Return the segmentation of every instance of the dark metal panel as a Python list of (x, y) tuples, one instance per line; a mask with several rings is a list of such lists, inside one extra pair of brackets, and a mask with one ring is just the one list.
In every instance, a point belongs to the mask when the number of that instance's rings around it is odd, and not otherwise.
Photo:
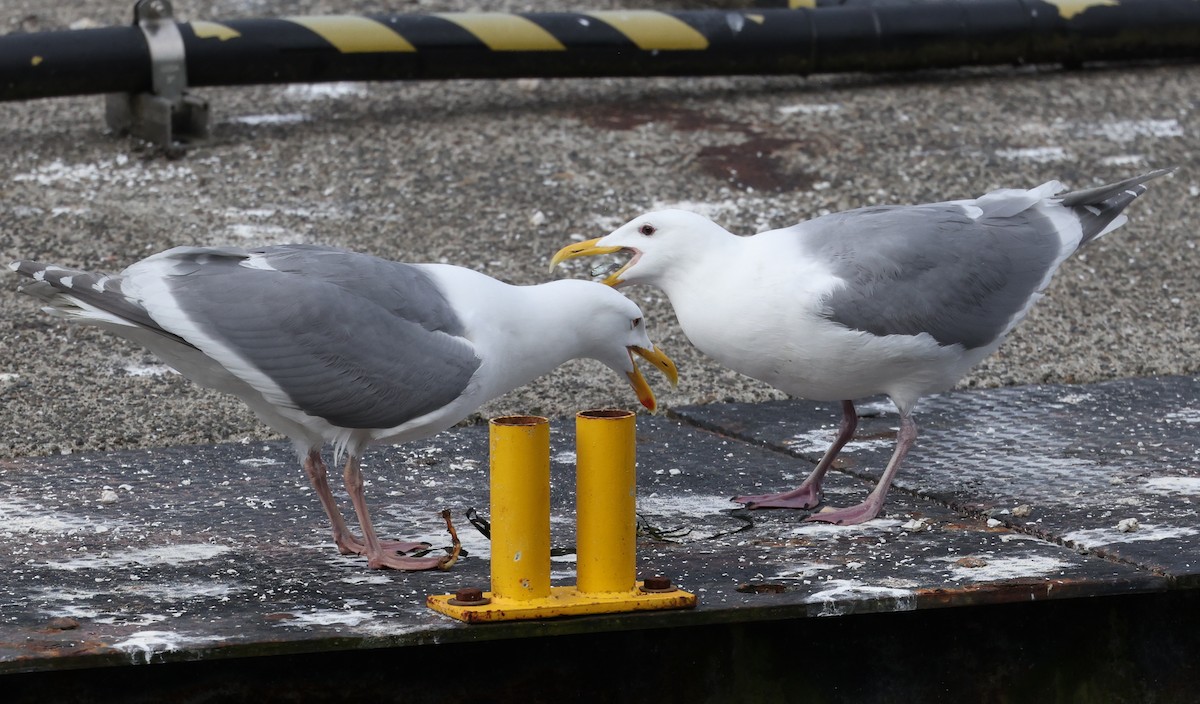
[[(1158, 571), (1062, 547), (1049, 529), (1030, 536), (904, 491), (893, 492), (883, 519), (855, 528), (802, 523), (803, 512), (740, 510), (726, 498), (756, 485), (797, 482), (812, 465), (808, 459), (732, 437), (748, 428), (795, 435), (794, 415), (767, 403), (756, 420), (757, 407), (703, 407), (743, 423), (720, 434), (663, 418), (639, 418), (639, 575), (664, 574), (701, 598), (697, 610), (468, 627), (425, 609), (424, 596), (488, 584), (487, 539), (462, 517), (470, 507), (486, 515), (486, 428), (460, 428), (422, 444), (373, 450), (364, 460), (369, 502), (382, 536), (429, 539), (438, 550), (449, 543), (437, 511), (451, 507), (468, 554), (451, 572), (401, 573), (368, 571), (361, 559), (337, 555), (315, 498), (287, 443), (217, 445), (101, 455), (0, 461), (0, 537), (7, 549), (0, 556), (0, 673), (417, 646), (456, 642), (688, 627), (1088, 597), (1162, 592), (1183, 573)], [(552, 430), (552, 543), (558, 550), (551, 574), (556, 584), (573, 582), (573, 422), (562, 418)], [(1048, 390), (1036, 387), (961, 395), (960, 404), (991, 407), (995, 393), (1009, 394), (988, 422), (1023, 428), (1021, 394), (1041, 400)], [(962, 502), (977, 509), (989, 502), (995, 462), (970, 462), (955, 471)], [(838, 471), (828, 481), (829, 501), (844, 504), (866, 493), (865, 481)], [(1124, 441), (1113, 420), (1095, 437), (1095, 450), (1116, 461)], [(1061, 511), (1079, 527), (1089, 527), (1078, 507), (1035, 502), (1031, 522)], [(1007, 462), (1006, 484), (1030, 483), (1039, 470)], [(1067, 389), (1103, 400), (1107, 386)], [(948, 432), (925, 420), (927, 444)], [(1195, 556), (1194, 544), (1176, 543), (1179, 555)], [(959, 459), (974, 451), (966, 441), (957, 449)], [(1040, 453), (1056, 457), (1054, 438)]]
[[(1196, 515), (1200, 494), (1200, 440), (1195, 419), (1200, 418), (1200, 380), (1194, 376), (1121, 380), (1086, 386), (1038, 386), (948, 393), (923, 400), (915, 413), (920, 436), (893, 486), (939, 501), (959, 511), (984, 514), (1022, 531), (1164, 573), (1181, 584), (1200, 584), (1200, 555), (1195, 548), (1200, 530)], [(754, 405), (730, 404), (676, 409), (681, 417), (705, 427), (816, 461), (837, 425), (839, 413), (832, 405), (797, 400)], [(858, 404), (864, 417), (856, 437), (842, 453), (840, 468), (864, 478), (877, 479), (890, 454), (897, 418), (886, 398)], [(789, 489), (789, 482), (766, 474), (763, 479), (765, 489)], [(1123, 519), (1137, 519), (1139, 529), (1125, 533), (1116, 527)], [(1013, 514), (1018, 506), (1029, 506), (1029, 515)]]

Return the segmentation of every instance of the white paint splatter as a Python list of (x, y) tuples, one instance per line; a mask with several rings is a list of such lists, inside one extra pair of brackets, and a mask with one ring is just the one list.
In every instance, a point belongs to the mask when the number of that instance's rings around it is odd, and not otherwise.
[(299, 235), (288, 229), (280, 226), (257, 224), (246, 224), (231, 224), (226, 229), (231, 236), (241, 239), (259, 242), (294, 242), (299, 241)]
[(814, 522), (802, 524), (792, 530), (792, 535), (811, 537), (833, 537), (843, 535), (890, 531), (894, 528), (900, 528), (903, 522), (896, 519), (877, 518), (857, 525), (842, 525)]
[(997, 536), (1003, 543), (1025, 541), (1027, 542), (1042, 543), (1041, 539), (1034, 536), (1022, 533), (1002, 533)]
[(391, 584), (392, 580), (389, 574), (380, 572), (374, 573), (353, 575), (341, 578), (341, 581), (348, 584), (374, 584), (378, 585)]
[(379, 617), (377, 613), (363, 611), (349, 610), (326, 610), (296, 611), (290, 613), (296, 618), (279, 620), (279, 625), (297, 628), (306, 628), (316, 626), (344, 625), (353, 627)]
[(278, 459), (266, 457), (251, 457), (238, 460), (238, 464), (254, 467), (271, 466), (281, 465), (281, 463)]
[(916, 607), (913, 590), (886, 586), (872, 585), (856, 580), (835, 579), (824, 582), (826, 588), (811, 595), (804, 601), (808, 603), (824, 603), (824, 607), (818, 616), (832, 616), (843, 615), (851, 611), (851, 605), (843, 602), (883, 599), (897, 599), (894, 611), (912, 610)]
[(151, 377), (160, 376), (168, 374), (176, 374), (177, 372), (167, 365), (154, 363), (150, 364), (135, 364), (131, 363), (122, 366), (122, 370), (130, 376), (137, 377)]
[(302, 113), (287, 113), (285, 114), (244, 115), (231, 118), (227, 121), (231, 123), (250, 125), (250, 126), (295, 124), (305, 122), (312, 119), (309, 115)]
[(67, 164), (58, 159), (31, 172), (16, 174), (10, 178), (14, 181), (29, 181), (44, 186), (60, 184), (73, 185), (102, 183), (110, 187), (132, 188), (140, 185), (160, 183), (169, 180), (192, 180), (196, 176), (190, 167), (171, 162), (147, 161), (130, 161), (126, 155), (119, 155), (113, 159), (84, 164)]
[(229, 583), (213, 581), (200, 582), (192, 581), (172, 581), (170, 582), (137, 582), (118, 586), (113, 592), (150, 597), (159, 602), (178, 602), (196, 599), (220, 599), (246, 590), (246, 587)]
[(1145, 159), (1144, 155), (1134, 154), (1128, 154), (1126, 155), (1115, 155), (1103, 158), (1099, 161), (1102, 165), (1111, 166), (1135, 166), (1141, 164)]
[(1058, 402), (1063, 404), (1076, 405), (1083, 403), (1090, 402), (1093, 397), (1087, 393), (1068, 393), (1061, 396), (1057, 399)]
[(1147, 542), (1186, 537), (1198, 534), (1200, 530), (1187, 526), (1162, 526), (1146, 523), (1139, 525), (1139, 529), (1135, 532), (1120, 532), (1114, 527), (1081, 530), (1068, 533), (1063, 536), (1064, 541), (1088, 548), (1118, 543)]
[(1155, 477), (1146, 480), (1144, 487), (1149, 492), (1162, 495), (1200, 495), (1200, 477)]
[(113, 644), (113, 648), (128, 653), (134, 663), (149, 663), (155, 655), (165, 652), (177, 651), (185, 647), (223, 641), (224, 637), (216, 636), (201, 636), (172, 631), (145, 630), (132, 633), (126, 639)]
[(480, 461), (476, 459), (468, 458), (457, 458), (449, 462), (448, 466), (451, 471), (456, 472), (468, 472), (473, 471), (479, 467)]
[(860, 417), (896, 415), (897, 412), (894, 404), (889, 401), (874, 401), (864, 404), (856, 404), (856, 411)]
[(86, 619), (92, 620), (96, 619), (100, 616), (100, 612), (96, 609), (72, 604), (63, 604), (50, 608), (42, 609), (41, 612), (52, 618), (63, 618)]
[(574, 465), (576, 461), (576, 453), (573, 451), (562, 451), (552, 456), (551, 461), (557, 464), (561, 464)]
[(645, 496), (638, 496), (638, 511), (647, 514), (694, 518), (715, 514), (720, 514), (739, 507), (739, 505), (731, 502), (729, 496), (705, 495), (664, 495), (656, 492)]
[(1140, 137), (1167, 138), (1184, 136), (1184, 131), (1176, 118), (1158, 120), (1154, 119), (1113, 121), (1096, 124), (1091, 127), (1091, 132), (1115, 142), (1128, 142)]
[(786, 567), (777, 571), (774, 577), (775, 579), (794, 580), (800, 580), (809, 579), (821, 572), (837, 568), (838, 566), (833, 564), (819, 563), (804, 563)]
[(1163, 419), (1169, 422), (1175, 423), (1200, 424), (1200, 408), (1188, 407), (1164, 414)]
[[(953, 580), (968, 580), (976, 582), (987, 582), (1023, 578), (1039, 577), (1058, 572), (1070, 566), (1068, 561), (1052, 556), (1035, 555), (1013, 556), (1003, 556), (999, 557), (988, 555), (981, 558), (987, 563), (976, 567), (954, 565), (951, 570)], [(963, 558), (960, 556), (937, 558), (952, 563)]]
[(267, 219), (273, 217), (278, 211), (271, 208), (240, 208), (232, 207), (225, 210), (224, 215), (229, 218), (234, 219), (250, 218), (253, 219)]
[(801, 114), (802, 115), (825, 114), (840, 111), (843, 107), (839, 104), (797, 104), (796, 105), (784, 106), (777, 109), (783, 115)]
[(355, 82), (334, 82), (332, 83), (308, 84), (298, 84), (287, 87), (283, 92), (286, 98), (310, 101), (324, 100), (363, 96), (367, 95), (367, 88), (364, 84)]
[(71, 535), (79, 533), (100, 533), (129, 526), (125, 522), (117, 520), (103, 520), (66, 513), (45, 510), (42, 505), (15, 498), (0, 498), (0, 536), (11, 538), (18, 535), (35, 534)]
[(1026, 160), (1038, 163), (1069, 160), (1069, 154), (1061, 147), (1049, 146), (1047, 147), (1039, 147), (1004, 149), (997, 150), (996, 155), (1002, 158), (1014, 160)]
[[(833, 429), (818, 429), (796, 434), (782, 441), (783, 445), (795, 452), (803, 453), (822, 454), (827, 450), (838, 432)], [(871, 449), (890, 448), (894, 441), (888, 438), (872, 438), (864, 440), (853, 440), (844, 447), (841, 452), (848, 454)]]
[(52, 569), (74, 571), (82, 569), (94, 569), (124, 567), (135, 565), (151, 566), (162, 565), (174, 565), (182, 563), (208, 560), (227, 552), (231, 549), (225, 546), (202, 543), (164, 546), (111, 552), (98, 555), (85, 555), (62, 561), (53, 561), (45, 564)]

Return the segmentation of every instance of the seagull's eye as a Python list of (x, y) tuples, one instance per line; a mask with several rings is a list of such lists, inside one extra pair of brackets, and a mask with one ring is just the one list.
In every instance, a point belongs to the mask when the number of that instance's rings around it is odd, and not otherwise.
[(652, 225), (647, 223), (640, 226), (638, 230), (639, 233), (645, 236), (651, 236), (656, 233), (656, 228)]
[(643, 318), (640, 317), (633, 319), (631, 325), (631, 329), (635, 329), (641, 325), (643, 321)]

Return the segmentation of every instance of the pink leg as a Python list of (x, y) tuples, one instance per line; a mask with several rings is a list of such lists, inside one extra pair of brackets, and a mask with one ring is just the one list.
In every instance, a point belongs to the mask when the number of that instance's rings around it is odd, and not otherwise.
[(821, 500), (821, 488), (826, 473), (841, 450), (852, 437), (857, 427), (858, 417), (852, 401), (848, 400), (842, 402), (843, 416), (837, 436), (814, 469), (798, 488), (784, 493), (733, 497), (732, 501), (746, 504), (746, 508), (752, 509), (765, 508), (789, 508), (808, 509), (817, 506)]
[[(365, 554), (366, 545), (348, 529), (327, 481), (327, 467), (322, 458), (319, 447), (310, 450), (303, 466), (332, 525), (334, 540), (340, 554)], [(407, 552), (411, 550), (429, 548), (429, 543), (399, 541), (381, 541), (381, 547), (385, 550)]]
[(878, 516), (882, 509), (886, 495), (905, 456), (915, 441), (917, 434), (916, 423), (909, 414), (902, 414), (900, 427), (894, 452), (884, 472), (875, 488), (863, 502), (857, 505), (840, 509), (828, 507), (807, 517), (806, 521), (824, 522), (845, 525), (855, 525), (871, 520)]
[(380, 542), (373, 527), (366, 504), (363, 480), (357, 457), (351, 454), (344, 469), (345, 485), (359, 519), (365, 545), (365, 554), (368, 559), (368, 566), (373, 569), (388, 568), (402, 570), (410, 570), (447, 569), (453, 562), (453, 557), (428, 557), (420, 558), (401, 556), (385, 549)]

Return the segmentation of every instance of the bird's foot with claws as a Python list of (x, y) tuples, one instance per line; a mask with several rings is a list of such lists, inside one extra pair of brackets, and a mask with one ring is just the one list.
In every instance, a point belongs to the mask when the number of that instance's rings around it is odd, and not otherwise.
[(821, 491), (818, 487), (802, 485), (794, 490), (782, 493), (740, 496), (732, 497), (732, 501), (745, 504), (745, 508), (750, 509), (775, 508), (803, 509), (810, 509), (820, 504), (821, 500)]
[(857, 505), (844, 508), (827, 507), (806, 517), (804, 520), (808, 522), (820, 522), (838, 525), (856, 525), (872, 520), (880, 514), (882, 507), (882, 501), (873, 501), (869, 499)]

